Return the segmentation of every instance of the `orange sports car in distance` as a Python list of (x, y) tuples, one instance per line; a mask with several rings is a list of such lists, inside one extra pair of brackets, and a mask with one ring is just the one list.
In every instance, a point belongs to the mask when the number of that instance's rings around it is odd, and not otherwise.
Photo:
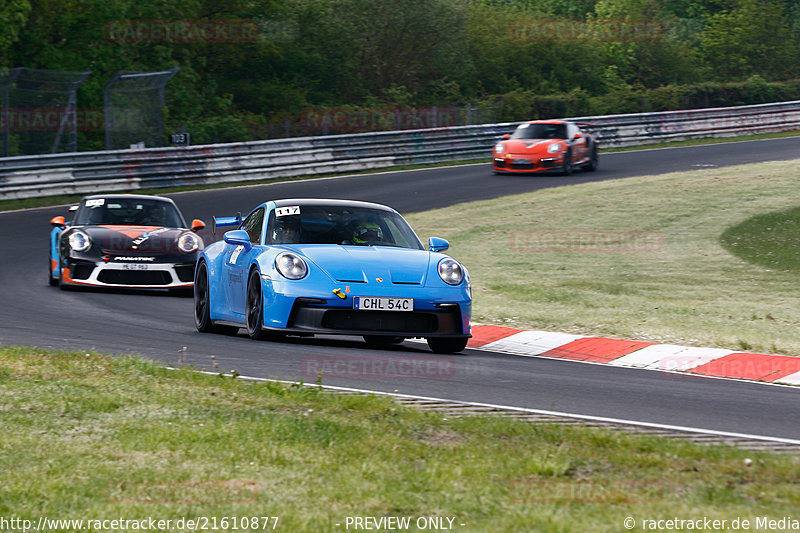
[(564, 175), (570, 175), (575, 167), (591, 171), (596, 170), (598, 165), (598, 147), (594, 136), (581, 130), (578, 124), (561, 120), (538, 120), (519, 125), (514, 133), (504, 135), (503, 140), (496, 144), (493, 149), (492, 167), (495, 173), (530, 173), (552, 171), (557, 171)]

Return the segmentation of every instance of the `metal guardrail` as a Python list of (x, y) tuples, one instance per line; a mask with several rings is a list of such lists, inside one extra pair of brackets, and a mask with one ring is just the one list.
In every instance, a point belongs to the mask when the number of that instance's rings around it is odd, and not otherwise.
[[(133, 191), (138, 189), (265, 180), (288, 177), (372, 170), (404, 165), (478, 159), (486, 159), (488, 168), (492, 145), (505, 133), (510, 132), (519, 122), (472, 126), (325, 136), (184, 147), (138, 149), (13, 157), (0, 159), (0, 199), (14, 199), (107, 191)], [(602, 146), (623, 147), (669, 141), (800, 129), (800, 101), (711, 109), (571, 118), (575, 121), (590, 123)]]

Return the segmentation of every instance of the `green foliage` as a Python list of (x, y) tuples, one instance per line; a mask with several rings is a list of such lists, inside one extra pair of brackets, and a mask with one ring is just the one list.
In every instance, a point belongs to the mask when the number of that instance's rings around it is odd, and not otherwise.
[(19, 39), (19, 35), (26, 23), (31, 10), (31, 6), (29, 0), (4, 0), (4, 4), (0, 6), (0, 27), (4, 28), (0, 34), (0, 66), (7, 64), (4, 60), (7, 49)]
[(706, 60), (706, 67), (718, 80), (735, 79), (757, 74), (763, 75), (773, 79), (785, 79), (798, 75), (797, 62), (795, 58), (797, 50), (797, 41), (790, 38), (790, 30), (789, 23), (785, 17), (785, 2), (778, 0), (739, 0), (732, 3), (733, 7), (710, 16), (706, 27), (701, 36), (702, 50)]
[[(117, 70), (148, 71), (182, 67), (168, 85), (168, 132), (186, 128), (197, 142), (256, 139), (291, 133), (288, 125), (307, 108), (396, 106), (401, 107), (492, 105), (502, 102), (499, 120), (647, 111), (760, 102), (796, 98), (800, 72), (800, 0), (584, 0), (412, 0), (390, 3), (380, 0), (186, 0), (175, 4), (158, 0), (5, 0), (0, 8), (0, 70), (20, 66), (66, 70), (92, 70), (92, 74), (79, 90), (79, 107), (99, 109), (103, 104), (103, 86)], [(163, 38), (131, 39), (135, 23), (240, 20), (259, 28), (254, 38), (229, 41), (212, 38), (187, 43)], [(103, 135), (99, 132), (80, 132), (81, 149), (103, 148)], [(113, 28), (129, 28), (126, 39)]]

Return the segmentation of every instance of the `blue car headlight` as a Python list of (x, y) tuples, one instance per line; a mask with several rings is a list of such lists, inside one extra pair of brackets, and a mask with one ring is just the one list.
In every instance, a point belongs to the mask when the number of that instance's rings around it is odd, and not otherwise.
[(80, 230), (75, 230), (69, 234), (68, 241), (71, 249), (77, 252), (84, 252), (88, 250), (91, 246), (91, 240), (88, 234)]
[(450, 258), (443, 258), (438, 264), (438, 271), (439, 275), (444, 282), (450, 285), (458, 285), (464, 280), (464, 269), (458, 262)]
[(301, 279), (306, 276), (308, 269), (306, 264), (303, 259), (293, 253), (283, 252), (276, 257), (275, 262), (275, 266), (279, 273), (288, 279), (295, 280)]

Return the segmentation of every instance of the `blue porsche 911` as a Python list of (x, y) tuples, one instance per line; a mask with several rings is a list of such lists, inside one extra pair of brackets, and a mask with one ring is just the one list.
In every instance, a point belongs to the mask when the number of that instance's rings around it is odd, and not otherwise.
[(380, 346), (400, 343), (407, 338), (425, 338), (432, 351), (439, 353), (456, 353), (464, 349), (470, 336), (471, 292), (468, 272), (461, 264), (442, 252), (449, 248), (447, 240), (431, 237), (428, 251), (400, 213), (383, 205), (354, 201), (311, 199), (287, 199), (262, 203), (242, 220), (240, 216), (214, 218), (215, 227), (234, 226), (239, 228), (226, 232), (223, 239), (205, 248), (197, 262), (194, 290), (196, 327), (201, 332), (233, 333), (244, 327), (252, 339), (273, 338), (284, 334), (301, 335), (325, 334), (362, 336), (369, 345)]

